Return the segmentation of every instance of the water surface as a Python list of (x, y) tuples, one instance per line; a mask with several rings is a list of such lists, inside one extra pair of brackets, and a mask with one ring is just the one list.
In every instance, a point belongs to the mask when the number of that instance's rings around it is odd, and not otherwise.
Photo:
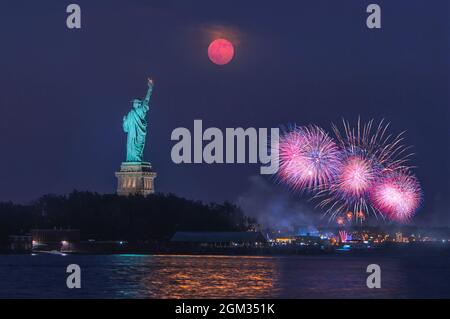
[[(162, 256), (140, 255), (72, 255), (63, 256), (55, 255), (2, 255), (0, 259), (0, 298), (409, 298), (450, 298), (450, 257), (437, 255), (424, 257), (420, 256), (317, 256), (249, 257), (235, 256)], [(382, 289), (368, 289), (366, 285), (366, 266), (372, 263), (380, 264), (382, 271)], [(82, 289), (67, 289), (66, 284), (66, 267), (70, 264), (78, 264), (81, 268)]]

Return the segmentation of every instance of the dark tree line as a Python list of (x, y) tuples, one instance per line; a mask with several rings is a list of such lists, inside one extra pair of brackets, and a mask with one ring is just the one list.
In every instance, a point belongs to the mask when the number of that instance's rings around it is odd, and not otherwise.
[(138, 240), (167, 240), (177, 231), (245, 231), (252, 227), (256, 221), (245, 216), (240, 208), (228, 202), (221, 204), (207, 204), (178, 197), (172, 194), (157, 194), (146, 197), (138, 196), (125, 197), (114, 195), (104, 195), (95, 193), (75, 191), (68, 195), (45, 195), (30, 205), (21, 205), (10, 203), (0, 203), (0, 242), (7, 242), (8, 235), (19, 234), (25, 234), (34, 228), (65, 228), (80, 229), (82, 239), (111, 240), (127, 240), (131, 242)]

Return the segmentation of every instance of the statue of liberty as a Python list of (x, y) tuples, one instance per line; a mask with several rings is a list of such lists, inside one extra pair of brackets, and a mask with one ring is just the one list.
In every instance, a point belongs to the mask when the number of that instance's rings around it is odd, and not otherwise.
[(123, 119), (123, 128), (127, 136), (127, 149), (126, 162), (143, 162), (143, 154), (147, 132), (147, 124), (146, 115), (149, 109), (149, 104), (153, 89), (153, 81), (148, 78), (148, 89), (144, 100), (134, 99), (132, 102), (132, 108)]

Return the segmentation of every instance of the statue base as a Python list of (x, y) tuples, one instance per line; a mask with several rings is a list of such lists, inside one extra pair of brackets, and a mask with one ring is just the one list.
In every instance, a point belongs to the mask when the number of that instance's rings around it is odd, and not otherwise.
[(152, 165), (148, 162), (122, 162), (120, 171), (115, 173), (115, 175), (118, 179), (117, 194), (125, 196), (136, 194), (144, 195), (145, 196), (151, 194), (155, 192), (154, 184), (154, 180), (157, 176), (156, 172), (152, 171)]

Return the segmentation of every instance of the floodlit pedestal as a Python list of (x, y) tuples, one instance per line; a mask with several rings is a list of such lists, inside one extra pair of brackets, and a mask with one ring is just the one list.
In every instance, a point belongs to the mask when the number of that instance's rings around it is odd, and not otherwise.
[(125, 196), (136, 194), (144, 195), (145, 196), (151, 194), (155, 192), (154, 181), (157, 175), (156, 172), (152, 171), (152, 165), (148, 162), (123, 162), (120, 171), (115, 173), (118, 181), (117, 190), (117, 194)]

